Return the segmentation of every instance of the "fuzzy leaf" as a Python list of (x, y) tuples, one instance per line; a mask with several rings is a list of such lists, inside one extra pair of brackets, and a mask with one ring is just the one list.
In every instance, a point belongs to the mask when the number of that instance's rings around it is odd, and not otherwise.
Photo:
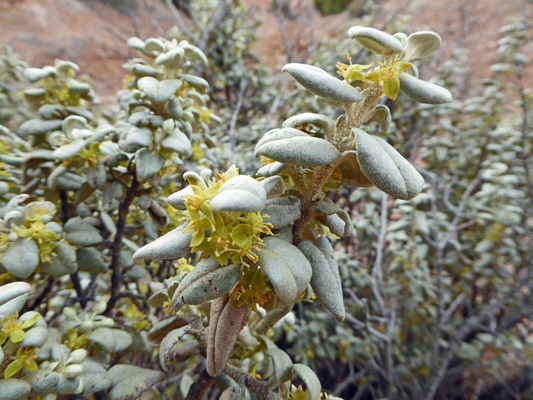
[(304, 64), (293, 63), (283, 66), (282, 71), (287, 72), (292, 75), (295, 80), (312, 93), (323, 98), (337, 102), (350, 103), (356, 102), (362, 100), (362, 95), (353, 87), (348, 84), (344, 81), (331, 76), (324, 71), (318, 68)]
[(400, 75), (400, 90), (415, 101), (427, 104), (440, 104), (449, 102), (453, 99), (451, 93), (446, 89), (442, 87), (419, 79), (407, 74)]
[(340, 158), (341, 154), (333, 145), (326, 140), (310, 136), (298, 130), (290, 128), (283, 128), (269, 131), (258, 142), (255, 149), (255, 157), (264, 156), (279, 162), (309, 167), (310, 166), (316, 166), (327, 165)]
[(407, 61), (416, 60), (421, 58), (429, 54), (435, 50), (440, 46), (441, 42), (441, 38), (437, 33), (430, 31), (420, 31), (412, 34), (408, 37), (406, 45), (404, 51), (404, 59)]
[(380, 55), (390, 55), (401, 52), (403, 48), (400, 42), (394, 37), (377, 29), (358, 26), (354, 26), (349, 29), (348, 34), (349, 37), (356, 40), (366, 49)]
[(159, 81), (155, 78), (151, 77), (144, 77), (139, 79), (137, 83), (139, 89), (143, 91), (154, 104), (160, 104), (165, 102), (169, 100), (182, 85), (181, 81), (177, 79), (171, 79)]
[(10, 244), (1, 259), (2, 264), (6, 270), (16, 277), (23, 279), (28, 278), (33, 272), (39, 263), (39, 249), (36, 243), (31, 239), (19, 239)]
[(248, 212), (256, 212), (261, 211), (265, 204), (266, 200), (266, 192), (262, 185), (257, 180), (245, 175), (239, 175), (223, 183), (218, 192), (211, 200), (208, 207), (213, 211)]
[(165, 159), (157, 152), (152, 151), (147, 148), (140, 148), (136, 153), (136, 173), (142, 180), (146, 180), (159, 172), (163, 166)]
[(159, 259), (177, 259), (186, 255), (190, 250), (190, 245), (192, 237), (192, 233), (183, 233), (184, 227), (179, 227), (138, 249), (133, 255), (133, 260), (137, 263), (141, 264), (144, 260)]
[(307, 366), (303, 364), (294, 364), (293, 367), (294, 371), (305, 383), (310, 396), (310, 400), (319, 400), (320, 396), (321, 386), (320, 382), (313, 370)]

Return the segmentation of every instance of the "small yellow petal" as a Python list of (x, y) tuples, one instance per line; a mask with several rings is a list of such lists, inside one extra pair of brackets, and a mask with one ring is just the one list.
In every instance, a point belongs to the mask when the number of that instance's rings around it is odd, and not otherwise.
[(406, 70), (412, 66), (412, 64), (411, 63), (401, 62), (397, 64), (398, 74), (398, 75)]
[(383, 83), (383, 91), (386, 96), (392, 100), (395, 100), (397, 96), (399, 91), (400, 85), (399, 79), (395, 79), (393, 80), (387, 81)]
[(365, 75), (365, 79), (375, 82), (379, 82), (381, 79), (380, 75), (381, 75), (379, 70), (374, 70)]

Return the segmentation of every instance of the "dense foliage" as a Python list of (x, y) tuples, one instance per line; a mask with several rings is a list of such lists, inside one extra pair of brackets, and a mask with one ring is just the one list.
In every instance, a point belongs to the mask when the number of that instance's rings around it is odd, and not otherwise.
[[(127, 46), (138, 54), (126, 63), (125, 87), (117, 93), (117, 106), (103, 109), (87, 78), (72, 61), (57, 60), (53, 66), (30, 68), (6, 46), (2, 50), (0, 69), (0, 399), (132, 399), (187, 398), (254, 399), (385, 398), (392, 399), (477, 398), (497, 393), (500, 399), (531, 395), (533, 343), (529, 318), (533, 281), (532, 220), (533, 182), (530, 159), (533, 150), (531, 92), (523, 86), (522, 71), (529, 59), (520, 53), (528, 27), (520, 17), (502, 27), (492, 78), (484, 80), (478, 95), (463, 99), (459, 94), (470, 76), (461, 48), (428, 80), (431, 55), (442, 42), (436, 32), (390, 33), (357, 25), (348, 30), (349, 39), (330, 41), (317, 48), (309, 64), (287, 64), (284, 68), (300, 85), (293, 91), (270, 83), (270, 72), (259, 65), (252, 51), (258, 21), (249, 22), (241, 1), (212, 0), (187, 2), (192, 25), (169, 33), (169, 38), (129, 38)], [(406, 25), (390, 27), (391, 32), (411, 30)]]

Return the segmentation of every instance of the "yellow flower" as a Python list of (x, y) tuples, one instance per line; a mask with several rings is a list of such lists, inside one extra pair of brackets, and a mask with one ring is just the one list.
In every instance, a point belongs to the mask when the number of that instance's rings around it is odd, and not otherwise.
[(365, 78), (361, 72), (370, 68), (372, 64), (368, 65), (364, 65), (354, 64), (351, 63), (351, 57), (348, 52), (347, 58), (351, 65), (347, 65), (339, 62), (335, 65), (338, 69), (337, 73), (342, 76), (343, 76), (346, 82), (349, 82), (349, 80), (364, 80)]
[(400, 86), (399, 75), (413, 65), (405, 62), (399, 62), (399, 59), (396, 60), (386, 65), (382, 63), (379, 63), (380, 67), (368, 73), (365, 77), (367, 80), (380, 83), (386, 96), (392, 100), (395, 100), (398, 94)]

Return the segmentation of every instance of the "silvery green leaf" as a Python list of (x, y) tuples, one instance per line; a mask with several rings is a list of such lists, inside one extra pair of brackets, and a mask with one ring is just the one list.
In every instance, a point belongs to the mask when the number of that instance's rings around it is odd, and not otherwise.
[(65, 395), (70, 394), (77, 394), (81, 393), (82, 389), (82, 383), (79, 377), (74, 378), (70, 379), (66, 377), (66, 376), (62, 374), (58, 383), (57, 390), (56, 388), (57, 393)]
[(66, 81), (66, 85), (70, 91), (76, 93), (80, 94), (84, 94), (89, 93), (91, 89), (90, 85), (85, 83), (79, 82), (73, 79), (67, 79)]
[(329, 240), (325, 236), (321, 236), (316, 240), (315, 245), (322, 253), (325, 257), (329, 264), (333, 275), (335, 278), (337, 285), (339, 291), (341, 296), (343, 296), (341, 279), (339, 271), (339, 267), (337, 262), (335, 258), (334, 250)]
[(153, 135), (152, 131), (148, 128), (144, 127), (133, 127), (128, 131), (126, 139), (124, 143), (124, 150), (130, 152), (134, 152), (141, 148), (151, 146), (153, 142)]
[(395, 38), (401, 43), (404, 48), (405, 46), (408, 38), (407, 35), (401, 32), (397, 32), (399, 33), (396, 33), (392, 36)]
[[(183, 317), (179, 315), (174, 315), (170, 317), (156, 323), (154, 325), (147, 334), (147, 338), (150, 344), (154, 346), (158, 346), (167, 334), (172, 330), (184, 327), (187, 329), (189, 329), (187, 320)], [(168, 300), (168, 297), (165, 298)]]
[(451, 93), (446, 89), (442, 87), (419, 79), (407, 74), (402, 74), (400, 77), (400, 90), (414, 100), (426, 104), (440, 104), (449, 102), (453, 99)]
[(30, 384), (23, 380), (19, 379), (11, 378), (6, 379), (0, 379), (0, 400), (23, 400), (27, 398), (30, 394), (31, 388)]
[(57, 119), (61, 118), (65, 116), (66, 110), (62, 105), (58, 104), (45, 104), (40, 107), (39, 106), (38, 112), (41, 117), (46, 120), (57, 118)]
[(367, 187), (372, 186), (372, 182), (368, 180), (362, 172), (356, 155), (356, 151), (351, 150), (343, 153), (343, 161), (339, 165), (338, 169), (341, 173), (342, 177), (342, 182), (352, 186), (363, 187)]
[(290, 243), (276, 237), (269, 236), (264, 239), (265, 248), (260, 251), (267, 249), (271, 251), (283, 260), (285, 260), (291, 272), (297, 287), (297, 293), (298, 295), (302, 293), (310, 282), (312, 274), (312, 269), (310, 264), (305, 255), (295, 246)]
[(106, 375), (113, 381), (113, 387), (106, 398), (109, 400), (129, 400), (141, 398), (141, 394), (149, 390), (157, 383), (161, 381), (165, 378), (164, 372), (147, 369), (131, 365), (117, 364), (110, 368)]
[(298, 130), (290, 128), (283, 128), (269, 131), (258, 142), (255, 149), (255, 157), (264, 156), (283, 163), (305, 166), (316, 166), (327, 165), (340, 158), (341, 154), (333, 145), (326, 140), (318, 138), (312, 137)]
[(104, 211), (111, 211), (116, 209), (120, 204), (120, 200), (123, 196), (124, 189), (122, 185), (117, 182), (114, 182), (108, 185), (104, 191), (102, 199), (102, 207)]
[(47, 328), (43, 327), (38, 327), (33, 326), (32, 328), (26, 331), (24, 336), (23, 341), (18, 344), (19, 347), (42, 347), (45, 343), (47, 339), (48, 333)]
[(71, 115), (66, 118), (62, 121), (62, 129), (66, 134), (70, 138), (74, 140), (73, 131), (77, 129), (85, 129), (87, 126), (87, 120), (80, 116), (75, 116)]
[(230, 291), (239, 280), (241, 268), (241, 264), (233, 264), (226, 266), (221, 266), (212, 270), (195, 280), (193, 280), (185, 287), (180, 283), (172, 298), (173, 307), (176, 311), (184, 305), (199, 305), (204, 303), (221, 297)]
[(304, 113), (291, 117), (284, 121), (282, 127), (287, 128), (297, 128), (303, 125), (312, 124), (321, 129), (327, 132), (331, 130), (335, 127), (335, 121), (329, 117), (321, 114), (311, 113)]
[(259, 169), (256, 173), (257, 176), (264, 177), (269, 177), (280, 174), (282, 172), (287, 168), (288, 168), (288, 165), (276, 161), (265, 165)]
[[(294, 223), (301, 215), (300, 200), (293, 196), (282, 198), (274, 198), (267, 201), (261, 213), (264, 219), (264, 221), (272, 224), (274, 229), (281, 229)], [(269, 218), (265, 218), (267, 214)]]
[(369, 120), (366, 121), (365, 124), (368, 125), (373, 122), (379, 123), (382, 133), (388, 131), (391, 121), (391, 114), (389, 108), (386, 106), (380, 104), (376, 106), (375, 111)]
[(181, 102), (179, 98), (173, 98), (167, 103), (166, 107), (168, 112), (170, 116), (176, 119), (180, 119), (183, 115), (183, 109), (181, 105)]
[(307, 258), (312, 266), (312, 272), (311, 285), (315, 293), (317, 298), (328, 310), (332, 312), (339, 321), (345, 320), (345, 312), (343, 298), (342, 294), (339, 290), (335, 276), (331, 269), (330, 265), (323, 253), (310, 241), (305, 239), (300, 242), (298, 247)]
[(78, 266), (78, 270), (87, 272), (96, 273), (106, 273), (109, 271), (108, 266), (103, 260), (101, 252), (93, 248), (87, 248), (79, 247), (76, 251), (76, 258)]
[(143, 77), (138, 80), (137, 85), (139, 89), (143, 91), (154, 104), (160, 104), (165, 102), (169, 100), (182, 85), (181, 80), (175, 79), (169, 79), (160, 81), (152, 77)]
[(196, 89), (202, 92), (206, 90), (209, 86), (208, 82), (202, 78), (194, 75), (184, 74), (179, 74), (176, 78), (180, 79)]
[(55, 64), (55, 68), (60, 75), (66, 76), (72, 73), (73, 72), (75, 73), (79, 71), (79, 66), (73, 62), (69, 61), (61, 60), (56, 60)]
[[(82, 186), (85, 182), (85, 178), (76, 174), (69, 172), (60, 172), (60, 167), (56, 167), (54, 171), (58, 171), (59, 175), (56, 177), (56, 183), (61, 189), (68, 190), (76, 191), (80, 190)], [(49, 177), (49, 181), (52, 182), (54, 175), (50, 174)]]
[(24, 96), (26, 101), (31, 109), (36, 109), (40, 106), (46, 95), (46, 90), (41, 88), (32, 88), (24, 90)]
[(181, 47), (184, 51), (186, 57), (194, 61), (200, 61), (205, 65), (209, 64), (207, 58), (203, 52), (198, 47), (191, 45), (188, 44)]
[(283, 382), (288, 381), (292, 378), (293, 372), (293, 364), (291, 358), (287, 354), (287, 353), (277, 348), (273, 348), (268, 350), (267, 349), (267, 354), (271, 359), (273, 364), (273, 368), (274, 382), (279, 383)]
[(51, 76), (55, 76), (57, 73), (54, 67), (49, 68), (51, 67), (47, 68), (26, 68), (24, 71), (24, 76), (32, 83), (34, 83), (44, 78)]
[(172, 354), (172, 350), (189, 330), (187, 326), (170, 331), (161, 342), (159, 352), (159, 358), (161, 366), (164, 372), (169, 373), (172, 369), (171, 364), (173, 360)]
[(77, 271), (76, 253), (70, 245), (62, 241), (58, 245), (54, 247), (54, 251), (55, 255), (50, 255), (51, 261), (49, 262), (42, 262), (40, 266), (41, 271), (47, 274), (58, 277), (69, 275)]
[(164, 164), (165, 160), (158, 152), (154, 152), (146, 148), (142, 148), (137, 151), (135, 155), (136, 161), (136, 173), (142, 180), (146, 180), (160, 171)]
[(417, 60), (429, 54), (435, 50), (440, 46), (441, 42), (441, 38), (437, 33), (430, 31), (420, 31), (412, 34), (408, 37), (406, 45), (404, 51), (404, 59), (407, 63), (412, 60)]
[(184, 196), (193, 195), (194, 193), (191, 186), (188, 186), (183, 189), (170, 195), (167, 200), (170, 205), (179, 210), (186, 210), (186, 207), (184, 202), (183, 201), (182, 197)]
[(248, 400), (243, 398), (243, 391), (240, 387), (236, 386), (232, 386), (234, 387), (229, 387), (224, 390), (221, 394), (219, 398), (219, 400)]
[(82, 169), (82, 173), (85, 175), (86, 181), (90, 186), (96, 189), (104, 186), (107, 181), (107, 174), (103, 164), (99, 163), (94, 167), (86, 167)]
[(310, 400), (320, 400), (321, 385), (319, 380), (313, 370), (307, 366), (303, 364), (294, 364), (293, 367), (295, 373), (304, 381), (310, 396)]
[(140, 39), (136, 37), (130, 37), (127, 41), (127, 46), (130, 48), (139, 50), (144, 51), (144, 42)]
[(83, 219), (79, 217), (75, 217), (70, 219), (64, 226), (64, 230), (66, 234), (66, 240), (73, 245), (86, 247), (87, 246), (92, 246), (102, 242), (103, 239), (98, 230), (89, 223)]
[(318, 203), (317, 210), (324, 214), (326, 220), (326, 224), (332, 231), (336, 235), (341, 237), (346, 236), (350, 236), (354, 234), (354, 230), (352, 221), (349, 214), (343, 209), (338, 206), (330, 200), (326, 199)]
[(364, 48), (377, 54), (386, 55), (390, 55), (402, 52), (403, 48), (401, 42), (394, 37), (377, 29), (358, 26), (354, 26), (349, 29), (348, 34), (349, 37), (359, 42)]
[(250, 212), (254, 212), (261, 211), (265, 204), (266, 200), (266, 193), (264, 188), (257, 180), (245, 175), (239, 175), (222, 184), (218, 192), (210, 201), (209, 206), (212, 211)]
[(24, 223), (26, 219), (26, 214), (24, 209), (20, 208), (21, 209), (14, 209), (10, 210), (4, 214), (3, 220), (6, 224), (8, 226), (12, 225), (10, 224), (20, 225)]
[[(27, 311), (18, 318), (17, 321), (19, 323), (23, 323), (37, 316), (37, 320), (36, 321), (32, 326), (33, 327), (37, 327), (37, 326), (46, 328), (47, 324), (42, 315), (35, 311)], [(47, 337), (48, 339), (48, 334)]]
[(423, 178), (413, 166), (390, 145), (382, 139), (376, 136), (372, 136), (361, 130), (357, 130), (355, 137), (357, 148), (356, 152), (358, 161), (362, 172), (373, 184), (386, 193), (396, 198), (407, 200), (416, 196), (422, 189), (424, 182)]
[(83, 149), (85, 145), (85, 141), (81, 139), (72, 142), (68, 144), (55, 149), (53, 153), (55, 158), (60, 161), (63, 161), (75, 156)]
[(28, 283), (24, 282), (13, 282), (0, 286), (0, 317), (14, 314), (20, 311), (24, 305), (32, 289)]
[(188, 137), (180, 130), (176, 128), (161, 142), (161, 146), (172, 150), (178, 153), (184, 157), (189, 157), (192, 153), (192, 147)]
[(126, 270), (126, 274), (130, 279), (135, 280), (140, 279), (146, 276), (147, 272), (145, 268), (138, 265), (134, 265), (132, 266)]
[(39, 250), (37, 244), (31, 239), (21, 238), (11, 243), (3, 255), (1, 261), (4, 268), (15, 277), (23, 279), (27, 278), (32, 274), (39, 263)]
[(84, 365), (84, 373), (80, 377), (83, 387), (82, 394), (90, 394), (98, 392), (102, 392), (108, 389), (112, 386), (112, 381), (107, 375), (107, 371), (102, 372), (98, 373), (87, 373)]
[(33, 119), (27, 121), (20, 125), (19, 130), (19, 134), (23, 136), (32, 135), (42, 134), (48, 132), (60, 129), (62, 125), (62, 120), (57, 119), (51, 120)]
[(286, 260), (271, 250), (263, 248), (257, 253), (258, 257), (258, 261), (257, 263), (265, 273), (273, 287), (274, 291), (283, 304), (291, 308), (299, 294), (295, 278)]
[(156, 128), (162, 126), (164, 119), (160, 116), (147, 111), (141, 111), (132, 114), (128, 119), (128, 122), (133, 125), (139, 126), (150, 126)]
[(39, 395), (46, 395), (55, 391), (62, 375), (57, 372), (51, 371), (39, 370), (37, 371), (28, 371), (25, 375), (26, 381), (30, 383), (31, 387), (32, 394)]
[(134, 75), (139, 77), (148, 76), (156, 78), (160, 78), (162, 76), (162, 72), (156, 69), (147, 65), (137, 63), (132, 66), (130, 70)]
[(177, 259), (184, 256), (190, 252), (190, 245), (192, 237), (192, 233), (183, 233), (184, 227), (178, 227), (150, 243), (142, 247), (135, 252), (132, 259), (137, 263), (141, 263), (145, 260), (160, 259)]
[(100, 327), (89, 333), (87, 337), (90, 341), (94, 342), (102, 346), (103, 350), (108, 353), (112, 353), (119, 352), (126, 349), (131, 346), (132, 342), (132, 336), (127, 332), (117, 329), (102, 327)]
[(272, 176), (267, 178), (260, 181), (261, 184), (265, 190), (267, 195), (267, 199), (276, 198), (282, 195), (285, 191), (285, 184), (283, 179), (279, 176)]
[(161, 40), (153, 38), (148, 38), (144, 43), (144, 52), (148, 54), (158, 53), (163, 51), (165, 47), (164, 43)]
[(356, 89), (345, 82), (329, 75), (324, 71), (320, 70), (316, 67), (303, 64), (292, 63), (284, 66), (281, 71), (287, 72), (293, 76), (293, 78), (305, 88), (316, 95), (331, 100), (346, 103), (352, 103), (362, 100), (362, 95)]

